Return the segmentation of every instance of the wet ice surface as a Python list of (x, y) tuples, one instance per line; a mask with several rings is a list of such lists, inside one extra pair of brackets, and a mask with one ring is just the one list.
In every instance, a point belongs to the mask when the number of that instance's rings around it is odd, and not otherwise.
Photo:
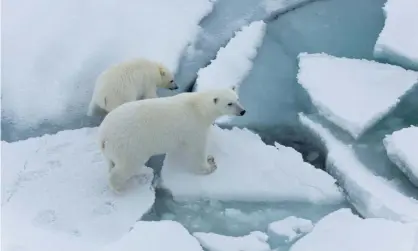
[(418, 17), (417, 12), (418, 6), (418, 2), (414, 0), (388, 0), (383, 9), (386, 18), (384, 27), (379, 36), (374, 49), (374, 55), (378, 58), (396, 64), (398, 64), (406, 68), (418, 70), (418, 35), (416, 28), (418, 25)]
[(22, 250), (84, 250), (88, 247), (96, 248), (122, 237), (138, 219), (152, 207), (155, 199), (155, 194), (151, 184), (153, 177), (153, 170), (147, 167), (142, 175), (133, 179), (129, 185), (131, 190), (121, 196), (115, 195), (107, 185), (107, 167), (97, 145), (96, 136), (97, 128), (86, 128), (70, 131), (62, 131), (55, 135), (47, 135), (42, 137), (11, 143), (2, 142), (2, 222), (2, 247), (6, 250), (15, 250), (12, 248), (22, 248)]
[(321, 250), (328, 251), (333, 251), (337, 250), (342, 251), (369, 251), (373, 250), (386, 251), (415, 251), (418, 247), (418, 225), (406, 224), (394, 221), (383, 219), (363, 219), (355, 215), (348, 209), (341, 209), (326, 216), (318, 222), (312, 232), (307, 235), (290, 248), (290, 251), (317, 251)]

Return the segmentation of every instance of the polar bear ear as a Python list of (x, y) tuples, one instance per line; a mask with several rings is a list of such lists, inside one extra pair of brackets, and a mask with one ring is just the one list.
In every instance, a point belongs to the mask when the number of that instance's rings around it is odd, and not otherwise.
[(160, 64), (160, 66), (158, 66), (159, 70), (161, 76), (164, 77), (166, 74), (164, 67), (163, 68)]
[(214, 98), (213, 100), (215, 104), (218, 102), (218, 98)]

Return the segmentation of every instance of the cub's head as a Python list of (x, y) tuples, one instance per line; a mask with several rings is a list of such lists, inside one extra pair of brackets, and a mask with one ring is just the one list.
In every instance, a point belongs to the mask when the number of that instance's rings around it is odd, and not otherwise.
[(174, 78), (172, 74), (166, 67), (161, 64), (159, 64), (158, 67), (161, 78), (161, 81), (158, 87), (173, 90), (178, 89), (178, 87), (174, 80)]
[(222, 89), (214, 91), (213, 90), (213, 95), (212, 100), (214, 107), (219, 115), (242, 116), (247, 112), (239, 102), (239, 98), (237, 94), (236, 89), (235, 87), (232, 88)]

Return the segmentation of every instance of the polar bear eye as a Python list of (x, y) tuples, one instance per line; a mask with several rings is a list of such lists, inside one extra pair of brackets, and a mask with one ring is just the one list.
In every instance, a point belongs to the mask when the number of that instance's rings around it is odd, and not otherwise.
[(226, 105), (231, 106), (232, 106), (232, 103), (229, 103)]
[(174, 81), (175, 80), (171, 80), (170, 83), (173, 83)]

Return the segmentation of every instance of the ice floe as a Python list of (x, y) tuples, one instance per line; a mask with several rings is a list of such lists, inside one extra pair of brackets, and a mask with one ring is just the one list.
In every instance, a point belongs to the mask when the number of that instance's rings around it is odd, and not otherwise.
[(290, 242), (303, 235), (310, 232), (313, 228), (313, 224), (311, 220), (300, 218), (294, 216), (290, 216), (282, 220), (277, 221), (270, 223), (268, 227), (269, 235), (273, 235), (273, 236), (281, 239), (285, 239), (286, 242)]
[(72, 250), (83, 250), (89, 248), (97, 247), (119, 238), (129, 231), (130, 227), (150, 209), (155, 199), (155, 194), (151, 184), (153, 177), (153, 171), (147, 167), (142, 175), (132, 180), (129, 191), (121, 195), (115, 195), (108, 186), (108, 168), (101, 155), (96, 137), (97, 128), (86, 128), (77, 130), (63, 131), (55, 135), (47, 135), (13, 143), (2, 142), (2, 178), (7, 182), (2, 182), (2, 229), (2, 244), (5, 250), (14, 250), (19, 247), (29, 251), (38, 250)]
[(330, 131), (322, 125), (303, 114), (299, 115), (300, 122), (323, 142), (327, 150), (327, 171), (333, 175), (344, 189), (352, 205), (365, 217), (372, 217), (383, 218), (405, 222), (418, 222), (418, 201), (403, 194), (390, 184), (388, 180), (371, 172), (357, 157), (350, 145), (348, 145), (334, 137)]
[(410, 70), (406, 70), (400, 67), (361, 59), (340, 58), (325, 54), (313, 54), (301, 53), (299, 56), (299, 65), (298, 82), (308, 93), (314, 105), (318, 110), (320, 114), (344, 130), (348, 132), (356, 139), (391, 111), (398, 104), (400, 100), (418, 81), (418, 73)]
[(186, 200), (202, 198), (239, 201), (300, 201), (318, 203), (336, 203), (342, 201), (342, 196), (332, 177), (324, 171), (317, 169), (310, 164), (303, 161), (302, 155), (292, 148), (278, 144), (274, 146), (266, 145), (258, 135), (246, 129), (233, 128), (233, 130), (221, 129), (217, 126), (213, 126), (209, 135), (208, 152), (214, 156), (218, 166), (215, 172), (209, 175), (196, 175), (185, 165), (182, 154), (174, 155), (166, 155), (161, 174), (162, 186), (170, 190), (176, 200)]
[(384, 145), (389, 158), (405, 173), (414, 185), (418, 186), (418, 127), (413, 126), (396, 131), (390, 135), (387, 135), (384, 140)]
[(136, 251), (140, 250), (149, 251), (166, 251), (170, 250), (177, 251), (203, 251), (203, 250), (199, 243), (179, 222), (164, 220), (162, 221), (140, 221), (135, 224), (132, 230), (120, 239), (104, 247), (101, 251)]
[(384, 27), (377, 40), (374, 50), (374, 56), (377, 58), (384, 59), (392, 63), (401, 65), (402, 67), (418, 70), (418, 34), (417, 30), (418, 24), (418, 17), (417, 13), (418, 7), (418, 1), (414, 0), (388, 0), (383, 9), (386, 18)]
[(418, 229), (417, 225), (409, 224), (383, 219), (363, 219), (352, 213), (349, 208), (344, 208), (329, 214), (318, 222), (312, 232), (303, 237), (290, 248), (290, 251), (336, 251), (369, 251), (373, 250), (386, 251), (414, 251), (418, 250)]
[(205, 248), (209, 251), (271, 251), (269, 244), (267, 243), (268, 237), (265, 233), (258, 231), (254, 231), (247, 235), (238, 237), (226, 236), (213, 233), (209, 233), (197, 232), (193, 234), (198, 240), (204, 248)]
[(243, 27), (240, 31), (236, 32), (235, 35), (228, 43), (225, 47), (219, 49), (215, 59), (206, 67), (199, 70), (197, 74), (197, 78), (195, 87), (195, 91), (197, 91), (238, 86), (252, 68), (252, 61), (257, 54), (257, 48), (261, 45), (266, 29), (266, 24), (262, 21), (255, 21), (248, 25)]

